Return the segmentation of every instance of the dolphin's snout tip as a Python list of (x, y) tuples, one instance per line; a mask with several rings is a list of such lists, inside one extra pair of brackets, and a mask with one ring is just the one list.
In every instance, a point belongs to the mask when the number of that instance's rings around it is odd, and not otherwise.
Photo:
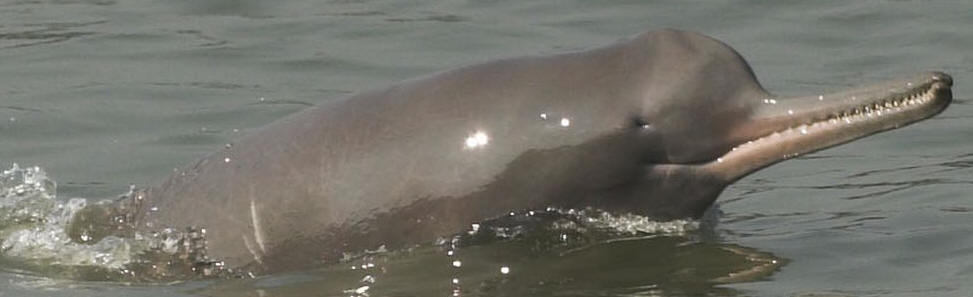
[(931, 73), (932, 75), (932, 80), (935, 82), (940, 82), (944, 84), (950, 88), (953, 84), (953, 80), (951, 76), (943, 72), (936, 71)]

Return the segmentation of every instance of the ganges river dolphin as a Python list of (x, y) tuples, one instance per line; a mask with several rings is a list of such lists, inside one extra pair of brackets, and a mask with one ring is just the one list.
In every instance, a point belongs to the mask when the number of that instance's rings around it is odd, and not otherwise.
[(596, 208), (617, 213), (632, 213), (660, 220), (700, 217), (727, 185), (757, 170), (783, 160), (919, 121), (943, 111), (952, 100), (950, 75), (935, 71), (841, 92), (782, 99), (764, 90), (743, 57), (724, 43), (697, 33), (674, 30), (646, 32), (607, 46), (579, 52), (504, 59), (448, 70), (308, 108), (271, 124), (181, 170), (159, 185), (137, 193), (137, 203), (127, 203), (138, 229), (193, 226), (206, 228), (207, 254), (229, 266), (270, 273), (339, 261), (344, 253), (384, 247), (391, 249), (427, 242), (465, 230), (471, 223), (517, 211), (546, 208)]

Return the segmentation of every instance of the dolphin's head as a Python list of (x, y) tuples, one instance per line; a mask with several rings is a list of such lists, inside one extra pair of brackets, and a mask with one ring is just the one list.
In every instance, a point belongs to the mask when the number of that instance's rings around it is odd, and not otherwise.
[(743, 58), (728, 46), (711, 38), (697, 34), (670, 30), (656, 32), (638, 38), (652, 39), (645, 43), (651, 55), (658, 55), (648, 74), (652, 82), (643, 91), (641, 116), (646, 132), (664, 152), (653, 155), (662, 156), (648, 161), (648, 178), (655, 179), (654, 184), (676, 188), (705, 184), (710, 185), (707, 189), (674, 191), (696, 207), (683, 206), (691, 216), (697, 216), (712, 203), (725, 186), (755, 171), (783, 160), (840, 144), (872, 134), (904, 126), (934, 116), (946, 108), (952, 100), (950, 75), (939, 72), (930, 72), (876, 84), (842, 91), (790, 98), (780, 98), (764, 90)]

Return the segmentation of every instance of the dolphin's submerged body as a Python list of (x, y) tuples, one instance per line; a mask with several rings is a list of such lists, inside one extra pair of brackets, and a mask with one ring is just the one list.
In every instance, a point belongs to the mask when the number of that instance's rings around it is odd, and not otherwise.
[(558, 55), (506, 59), (449, 70), (313, 107), (274, 123), (172, 175), (165, 183), (140, 193), (134, 220), (138, 229), (196, 226), (207, 228), (208, 254), (229, 266), (261, 271), (278, 271), (337, 261), (345, 253), (386, 246), (392, 248), (426, 242), (463, 230), (468, 224), (514, 211), (550, 207), (578, 208), (591, 207), (619, 213), (633, 213), (661, 220), (700, 217), (728, 184), (754, 171), (780, 161), (931, 117), (951, 103), (950, 76), (934, 72), (843, 92), (786, 99), (779, 98), (764, 90), (743, 58), (729, 46), (701, 34), (672, 30), (648, 32), (606, 47)]

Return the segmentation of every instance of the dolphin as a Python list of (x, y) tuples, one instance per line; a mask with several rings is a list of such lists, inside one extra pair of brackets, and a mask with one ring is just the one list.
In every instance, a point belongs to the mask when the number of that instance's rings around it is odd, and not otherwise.
[(950, 75), (931, 72), (840, 92), (783, 99), (764, 90), (741, 55), (724, 43), (698, 33), (667, 29), (640, 34), (604, 47), (556, 55), (509, 58), (443, 71), (312, 107), (275, 122), (175, 173), (160, 185), (140, 191), (126, 206), (137, 230), (190, 226), (205, 227), (206, 253), (230, 267), (261, 272), (291, 270), (340, 261), (346, 253), (380, 248), (403, 248), (460, 232), (475, 222), (517, 211), (549, 207), (572, 208), (592, 207), (618, 213), (632, 213), (660, 220), (699, 218), (729, 184), (753, 172), (777, 162), (929, 118), (944, 110), (952, 100)]

